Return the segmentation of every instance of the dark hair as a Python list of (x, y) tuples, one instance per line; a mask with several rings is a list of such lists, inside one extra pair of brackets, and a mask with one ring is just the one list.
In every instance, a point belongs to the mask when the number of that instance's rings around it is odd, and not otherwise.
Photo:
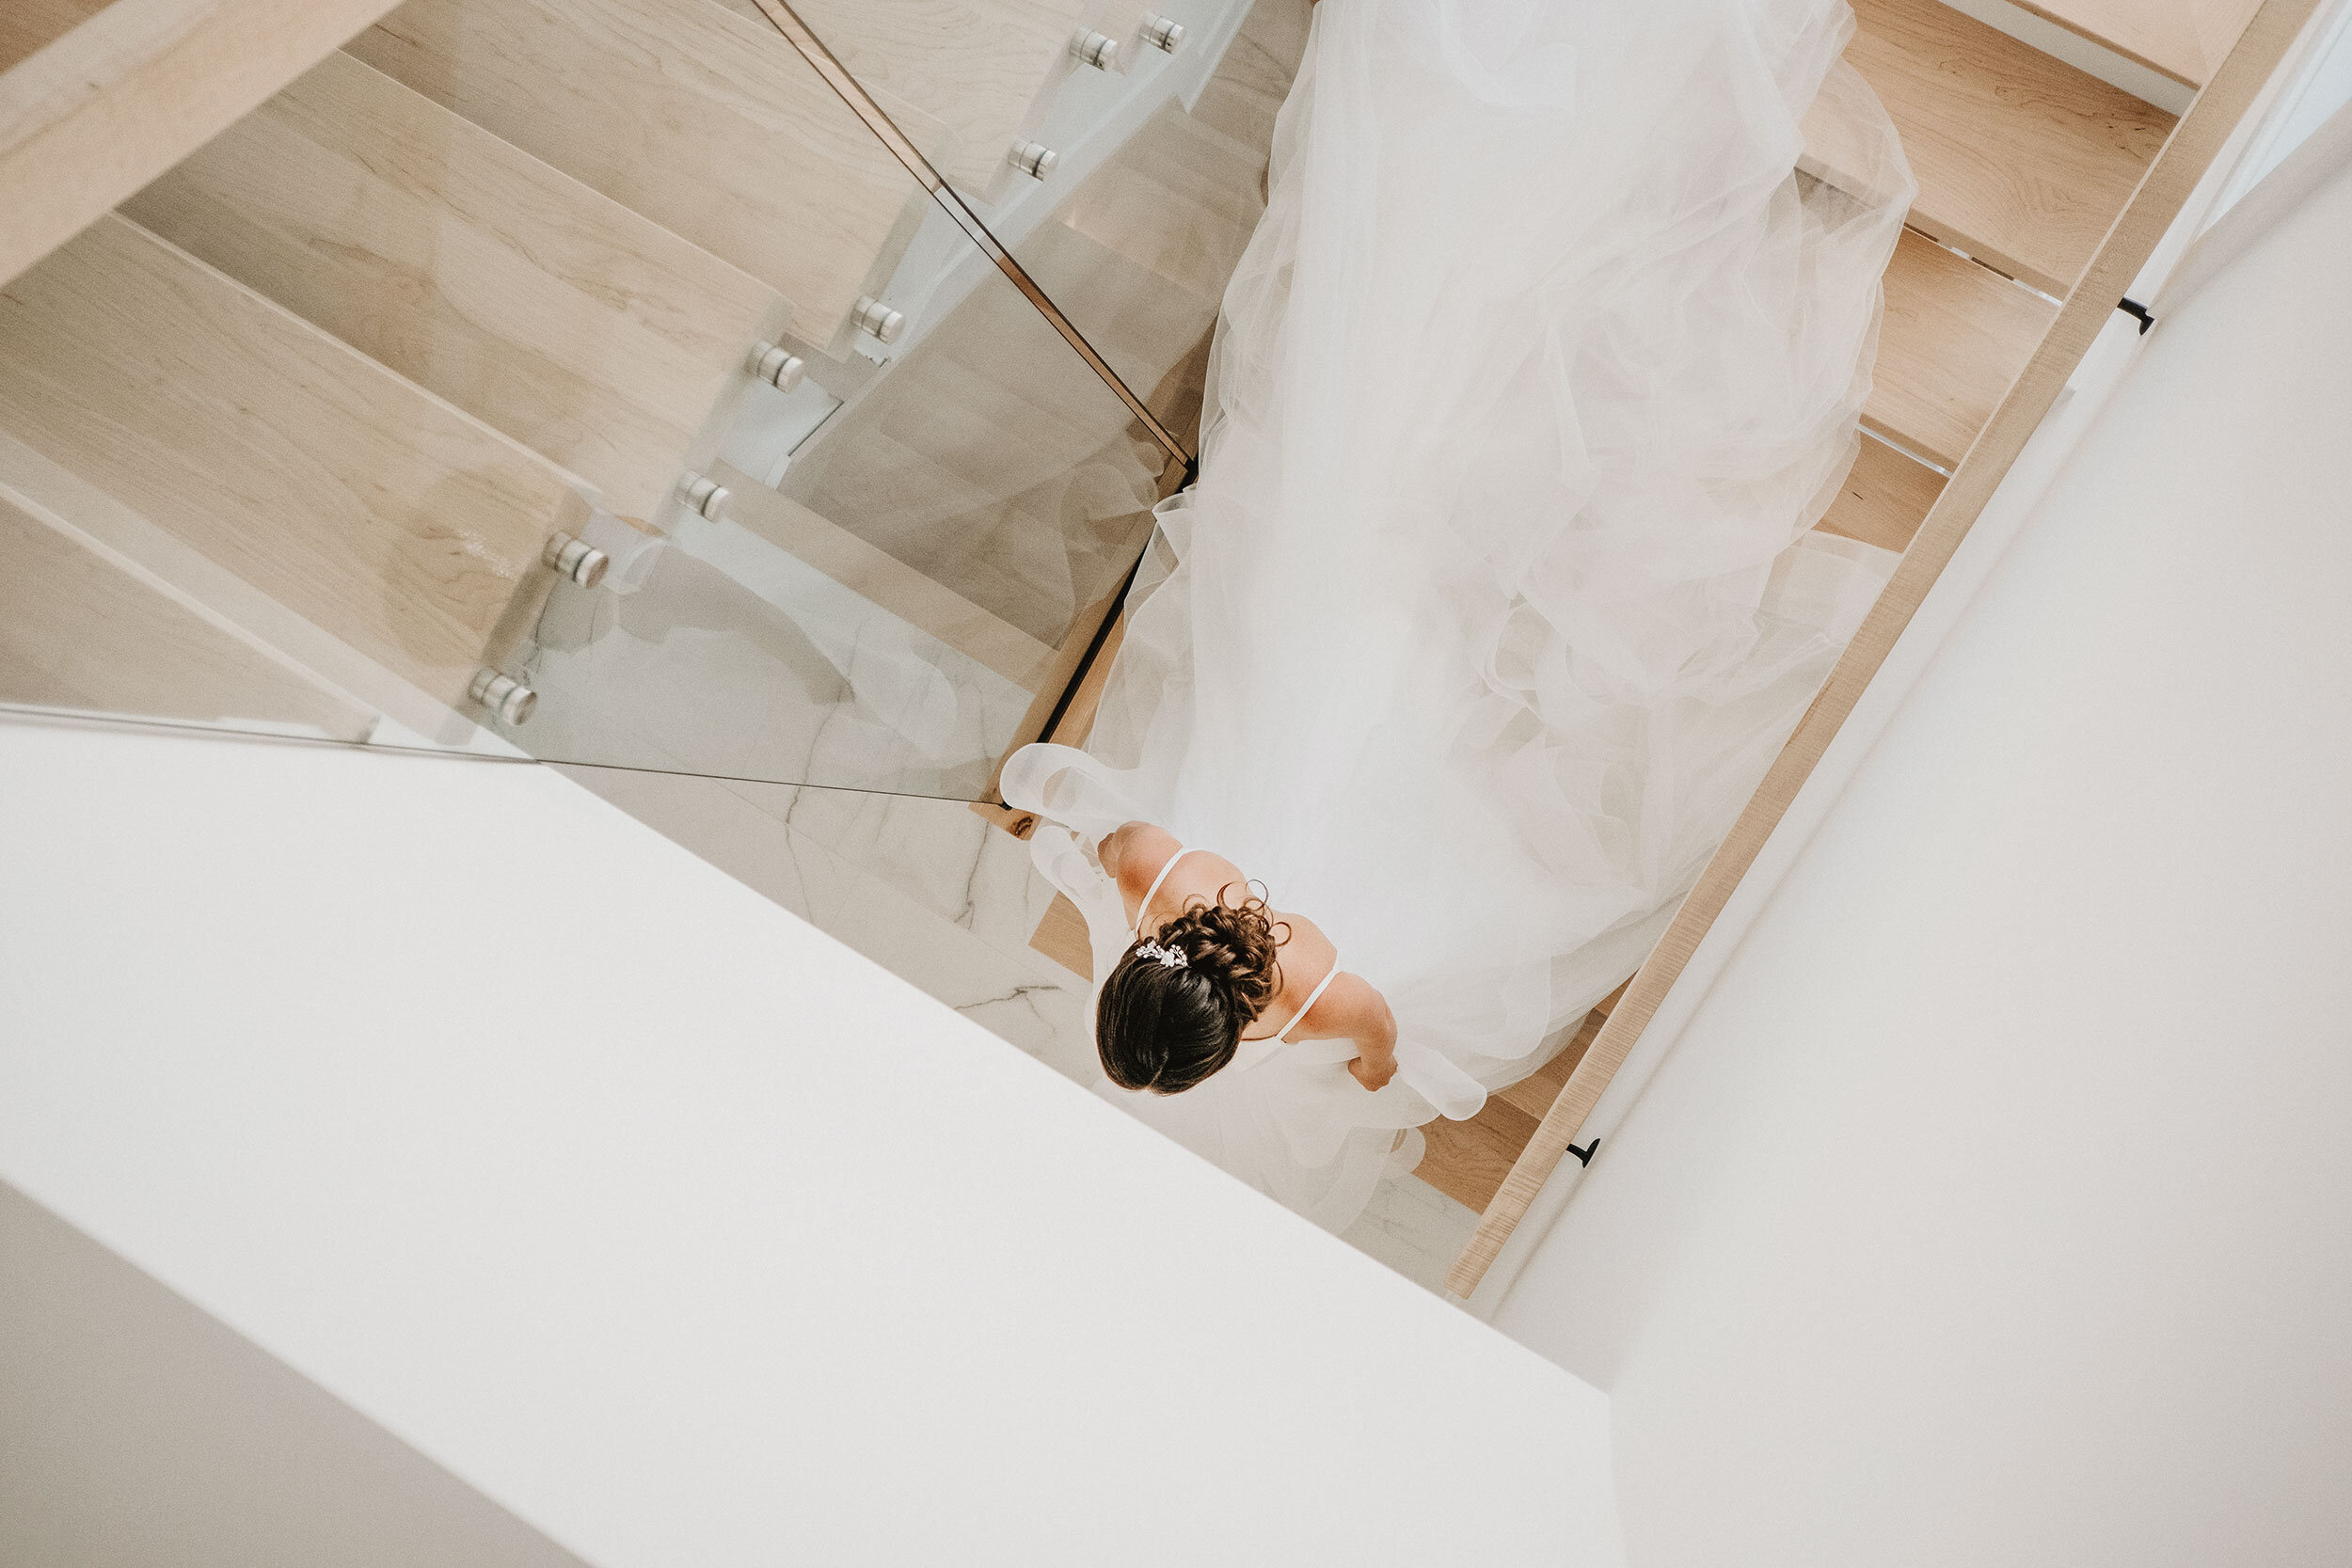
[(1151, 941), (1184, 955), (1183, 966), (1170, 966), (1131, 945), (1100, 990), (1095, 1031), (1101, 1061), (1110, 1080), (1124, 1088), (1174, 1095), (1195, 1086), (1227, 1065), (1236, 1053), (1241, 1032), (1279, 992), (1280, 981), (1276, 938), (1263, 900), (1253, 895), (1230, 905), (1221, 896), (1214, 903), (1197, 896)]

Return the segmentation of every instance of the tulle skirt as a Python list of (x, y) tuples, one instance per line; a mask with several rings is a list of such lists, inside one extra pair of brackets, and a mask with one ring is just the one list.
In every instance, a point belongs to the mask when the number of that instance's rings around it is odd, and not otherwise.
[[(1399, 1074), (1375, 1094), (1346, 1073), (1346, 1041), (1255, 1048), (1200, 1087), (1174, 1098), (1100, 1091), (1322, 1226), (1343, 1228), (1432, 1117), (1474, 1116), (1487, 1093), (1535, 1071), (1569, 1027), (1636, 968), (1764, 772), (1893, 566), (1891, 553), (1811, 531), (1851, 466), (1878, 331), (1880, 281), (1913, 191), (1890, 122), (1839, 55), (1853, 24), (1842, 0), (1327, 0), (1278, 133), (1268, 210), (1223, 300), (1198, 485), (1165, 505), (1087, 749), (1027, 747), (1006, 766), (1004, 798), (1043, 818), (1033, 846), (1041, 870), (1086, 913), (1100, 977), (1128, 942), (1123, 911), (1093, 845), (1124, 820), (1146, 819), (1230, 858), (1334, 938), (1344, 966), (1385, 992), (1400, 1023)], [(1804, 123), (1839, 149), (1834, 180), (1799, 171)]]

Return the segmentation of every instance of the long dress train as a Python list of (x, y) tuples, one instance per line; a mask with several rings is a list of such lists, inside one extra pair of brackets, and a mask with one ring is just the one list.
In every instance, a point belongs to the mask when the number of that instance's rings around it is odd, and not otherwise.
[[(1486, 1094), (1536, 1069), (1549, 1041), (1632, 972), (1734, 818), (1892, 567), (1890, 553), (1810, 531), (1847, 473), (1876, 342), (1882, 275), (1913, 190), (1891, 124), (1839, 55), (1853, 24), (1845, 0), (1327, 0), (1278, 131), (1269, 206), (1223, 301), (1199, 484), (1166, 504), (1088, 748), (1027, 747), (1004, 770), (1005, 799), (1040, 816), (1038, 864), (1088, 917), (1099, 978), (1128, 942), (1123, 910), (1091, 850), (1120, 822), (1143, 818), (1232, 859), (1326, 928), (1353, 970), (1386, 993), (1400, 1023), (1399, 1075), (1375, 1094), (1345, 1073), (1346, 1041), (1259, 1047), (1184, 1096), (1100, 1091), (1327, 1228), (1347, 1226), (1422, 1122), (1475, 1114)], [(1800, 173), (1804, 122), (1836, 166)]]

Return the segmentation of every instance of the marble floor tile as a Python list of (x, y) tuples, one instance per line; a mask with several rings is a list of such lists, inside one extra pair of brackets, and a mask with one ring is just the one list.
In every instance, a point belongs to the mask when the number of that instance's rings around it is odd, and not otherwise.
[(1055, 892), (1035, 870), (1027, 845), (994, 828), (961, 800), (736, 782), (728, 787), (803, 837), (815, 840), (938, 915), (1007, 953), (1033, 956), (1029, 942)]
[(1037, 954), (997, 948), (750, 802), (718, 781), (692, 776), (558, 765), (560, 771), (700, 857), (1041, 1061), (1081, 1083), (1090, 1082), (1096, 1070), (1083, 1023), (1087, 984)]
[(1382, 1180), (1364, 1213), (1340, 1237), (1364, 1253), (1450, 1301), (1442, 1290), (1445, 1275), (1477, 1227), (1479, 1214), (1415, 1176), (1392, 1174)]
[(696, 518), (650, 549), (644, 581), (627, 593), (558, 592), (541, 619), (527, 674), (541, 701), (529, 730), (518, 737), (542, 759), (686, 769), (713, 775), (970, 797), (980, 791), (1025, 721), (1035, 695), (737, 525)]

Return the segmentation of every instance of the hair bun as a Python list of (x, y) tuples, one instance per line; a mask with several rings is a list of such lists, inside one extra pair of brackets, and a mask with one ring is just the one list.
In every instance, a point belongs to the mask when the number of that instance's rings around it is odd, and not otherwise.
[(1184, 955), (1182, 963), (1167, 962), (1149, 942), (1136, 942), (1104, 981), (1096, 998), (1096, 1045), (1107, 1077), (1122, 1088), (1168, 1094), (1184, 1092), (1207, 1079), (1235, 1057), (1243, 1027), (1261, 1014), (1281, 986), (1273, 924), (1262, 898), (1247, 897), (1237, 905), (1225, 903), (1222, 892), (1216, 901), (1195, 896), (1152, 941)]
[(1263, 900), (1251, 895), (1236, 905), (1196, 897), (1157, 933), (1156, 942), (1184, 951), (1188, 968), (1214, 988), (1235, 1016), (1237, 1028), (1255, 1019), (1279, 991), (1278, 942)]

